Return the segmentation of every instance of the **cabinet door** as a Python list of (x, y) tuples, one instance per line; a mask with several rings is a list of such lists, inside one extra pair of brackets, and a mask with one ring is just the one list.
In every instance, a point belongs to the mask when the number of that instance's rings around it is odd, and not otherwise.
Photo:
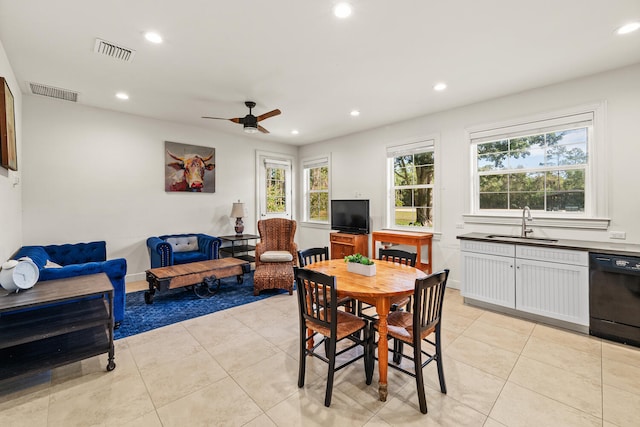
[(462, 272), (461, 281), (461, 294), (465, 297), (471, 298), (493, 304), (511, 308), (515, 308), (515, 288), (514, 257), (496, 256), (462, 251), (461, 268)]
[(519, 310), (582, 325), (589, 325), (588, 266), (554, 263), (523, 259), (516, 259), (516, 308)]

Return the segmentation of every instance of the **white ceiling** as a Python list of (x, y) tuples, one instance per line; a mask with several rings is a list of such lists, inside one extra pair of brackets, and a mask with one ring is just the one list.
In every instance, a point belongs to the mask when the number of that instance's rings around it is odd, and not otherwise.
[[(279, 108), (283, 113), (260, 123), (272, 133), (251, 135), (255, 138), (303, 145), (443, 110), (640, 62), (640, 31), (621, 37), (614, 33), (621, 24), (640, 19), (640, 0), (351, 0), (353, 15), (341, 21), (332, 15), (333, 0), (105, 0), (0, 0), (0, 38), (23, 93), (29, 93), (27, 81), (78, 91), (81, 104), (238, 134), (243, 127), (228, 121), (204, 120), (200, 116), (237, 117), (246, 115), (245, 99), (256, 101), (255, 115)], [(96, 37), (137, 50), (131, 63), (92, 53)], [(164, 44), (153, 45), (142, 37), (147, 30), (155, 30), (164, 37)], [(435, 92), (432, 85), (443, 80), (450, 86), (443, 92)], [(131, 99), (122, 102), (114, 97), (116, 91), (126, 91)], [(362, 112), (358, 118), (348, 115), (353, 108)], [(300, 135), (291, 135), (291, 129), (299, 129)]]

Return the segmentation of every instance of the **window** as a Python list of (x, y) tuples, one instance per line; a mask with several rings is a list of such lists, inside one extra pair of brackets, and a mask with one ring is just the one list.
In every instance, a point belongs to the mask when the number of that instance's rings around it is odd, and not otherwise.
[(293, 202), (292, 197), (293, 192), (292, 183), (292, 159), (286, 156), (275, 153), (256, 152), (256, 158), (257, 162), (256, 167), (257, 180), (258, 214), (260, 219), (277, 218), (291, 218), (291, 207)]
[(593, 113), (584, 113), (471, 133), (472, 156), (474, 165), (474, 197), (475, 211), (482, 214), (491, 211), (520, 211), (526, 206), (538, 211), (563, 215), (569, 214), (582, 216), (591, 210), (590, 163), (593, 129)]
[(435, 171), (434, 140), (420, 142), (387, 148), (387, 166), (389, 182), (388, 227), (393, 228), (413, 228), (434, 229), (434, 193)]
[(329, 160), (327, 156), (322, 158), (312, 159), (303, 161), (304, 177), (303, 175), (304, 183), (304, 220), (308, 222), (325, 223), (329, 224)]

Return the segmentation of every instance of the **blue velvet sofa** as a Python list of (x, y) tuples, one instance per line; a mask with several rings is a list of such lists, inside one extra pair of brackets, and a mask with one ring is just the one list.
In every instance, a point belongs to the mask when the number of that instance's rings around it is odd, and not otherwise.
[(151, 268), (155, 268), (200, 261), (210, 260), (219, 258), (219, 249), (222, 241), (219, 238), (199, 233), (192, 233), (190, 234), (180, 234), (166, 235), (155, 237), (151, 237), (147, 239), (147, 245), (150, 257)]
[(126, 260), (122, 258), (106, 260), (106, 241), (97, 241), (97, 242), (42, 246), (23, 246), (12, 256), (13, 260), (26, 256), (32, 259), (39, 269), (39, 278), (38, 283), (46, 281), (105, 272), (114, 287), (114, 319), (116, 328), (124, 318), (126, 293), (125, 288), (125, 278), (127, 267)]

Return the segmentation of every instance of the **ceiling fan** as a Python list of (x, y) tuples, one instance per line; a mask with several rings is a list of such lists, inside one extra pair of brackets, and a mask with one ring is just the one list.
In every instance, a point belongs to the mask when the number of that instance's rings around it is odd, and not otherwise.
[(259, 131), (263, 133), (269, 133), (269, 131), (257, 123), (268, 118), (281, 114), (281, 110), (276, 109), (256, 117), (252, 114), (252, 110), (256, 105), (256, 103), (251, 101), (246, 101), (245, 104), (249, 109), (249, 114), (244, 117), (232, 118), (224, 118), (203, 116), (202, 118), (211, 119), (229, 120), (235, 123), (242, 124), (246, 133), (255, 133)]

